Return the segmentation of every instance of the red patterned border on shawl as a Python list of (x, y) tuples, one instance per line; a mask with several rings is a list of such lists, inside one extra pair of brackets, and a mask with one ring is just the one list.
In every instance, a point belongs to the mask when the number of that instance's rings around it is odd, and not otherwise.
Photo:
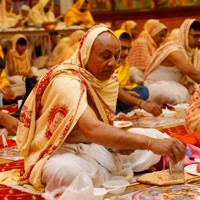
[(160, 131), (169, 135), (169, 136), (173, 133), (178, 133), (180, 135), (186, 135), (188, 133), (187, 130), (184, 125), (179, 125), (177, 126), (166, 128), (161, 129)]

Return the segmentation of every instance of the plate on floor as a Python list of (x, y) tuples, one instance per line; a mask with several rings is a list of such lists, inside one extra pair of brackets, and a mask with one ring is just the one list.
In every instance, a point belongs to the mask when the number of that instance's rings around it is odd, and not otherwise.
[(196, 175), (200, 176), (200, 172), (199, 174), (196, 169), (197, 168), (197, 164), (193, 164), (189, 165), (184, 168), (186, 170), (184, 171), (190, 174), (195, 175)]
[(118, 128), (122, 128), (129, 127), (133, 125), (133, 123), (129, 121), (114, 121), (114, 126)]
[(160, 187), (156, 186), (145, 189), (143, 189), (137, 192), (132, 196), (132, 200), (171, 200), (175, 199), (180, 200), (195, 200), (199, 199), (200, 193), (200, 189), (198, 186), (194, 185), (176, 185), (172, 186), (164, 186)]

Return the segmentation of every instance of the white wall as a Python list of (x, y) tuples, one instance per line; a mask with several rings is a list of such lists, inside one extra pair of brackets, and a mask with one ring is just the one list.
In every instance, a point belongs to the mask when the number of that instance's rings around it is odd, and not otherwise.
[(64, 14), (73, 4), (73, 0), (60, 0), (60, 10), (61, 14)]

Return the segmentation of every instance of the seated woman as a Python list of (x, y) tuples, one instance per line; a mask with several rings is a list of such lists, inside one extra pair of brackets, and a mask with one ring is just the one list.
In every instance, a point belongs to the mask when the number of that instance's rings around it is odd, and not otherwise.
[(130, 53), (128, 57), (129, 64), (131, 68), (132, 73), (130, 73), (134, 76), (133, 80), (138, 83), (139, 82), (143, 82), (143, 75), (146, 68), (150, 62), (151, 59), (153, 55), (162, 42), (164, 41), (168, 32), (167, 27), (162, 23), (156, 21), (150, 24), (150, 26), (146, 26), (148, 27), (148, 29), (143, 31), (135, 41), (133, 41), (132, 47), (130, 51)]
[(185, 19), (181, 26), (178, 33), (179, 37), (169, 41), (160, 47), (153, 56), (151, 61), (145, 72), (144, 77), (144, 85), (148, 87), (150, 95), (148, 100), (149, 100), (158, 104), (171, 104), (188, 103), (195, 89), (195, 82), (199, 84), (200, 82), (200, 73), (198, 48), (200, 39), (200, 21), (193, 19)]
[(47, 68), (49, 69), (55, 65), (57, 64), (61, 64), (64, 60), (69, 59), (75, 51), (79, 44), (79, 42), (81, 39), (85, 32), (81, 30), (77, 30), (72, 33), (71, 34), (69, 37), (65, 37), (61, 39), (54, 49), (51, 55), (47, 64)]
[(1, 0), (0, 5), (0, 25), (6, 28), (14, 28), (20, 26), (21, 24), (17, 17), (17, 16), (13, 11), (13, 9), (12, 0)]
[(90, 8), (90, 4), (88, 0), (79, 0), (68, 10), (67, 10), (64, 16), (64, 19), (66, 26), (78, 25), (85, 26), (93, 26), (95, 23), (93, 18), (89, 9)]
[(20, 34), (17, 34), (13, 37), (12, 42), (12, 47), (9, 51), (6, 57), (7, 71), (8, 69), (9, 80), (16, 83), (21, 83), (23, 75), (25, 77), (27, 77), (33, 76), (33, 73), (31, 69), (31, 63), (29, 53), (27, 47), (28, 42), (26, 37), (24, 35)]

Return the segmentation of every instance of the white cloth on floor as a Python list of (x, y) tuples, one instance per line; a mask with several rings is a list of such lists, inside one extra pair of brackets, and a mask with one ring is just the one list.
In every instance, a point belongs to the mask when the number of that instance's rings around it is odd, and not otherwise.
[[(143, 150), (136, 150), (135, 152), (128, 156), (121, 156), (123, 160), (123, 166), (126, 168), (130, 168), (134, 171), (132, 172), (140, 172), (148, 169), (152, 166), (159, 162), (161, 158), (161, 156), (155, 154), (151, 151)], [(161, 132), (156, 129), (148, 128), (132, 128), (127, 131), (131, 133), (145, 135), (154, 138), (161, 139), (165, 138), (169, 138), (170, 137), (166, 134)]]

